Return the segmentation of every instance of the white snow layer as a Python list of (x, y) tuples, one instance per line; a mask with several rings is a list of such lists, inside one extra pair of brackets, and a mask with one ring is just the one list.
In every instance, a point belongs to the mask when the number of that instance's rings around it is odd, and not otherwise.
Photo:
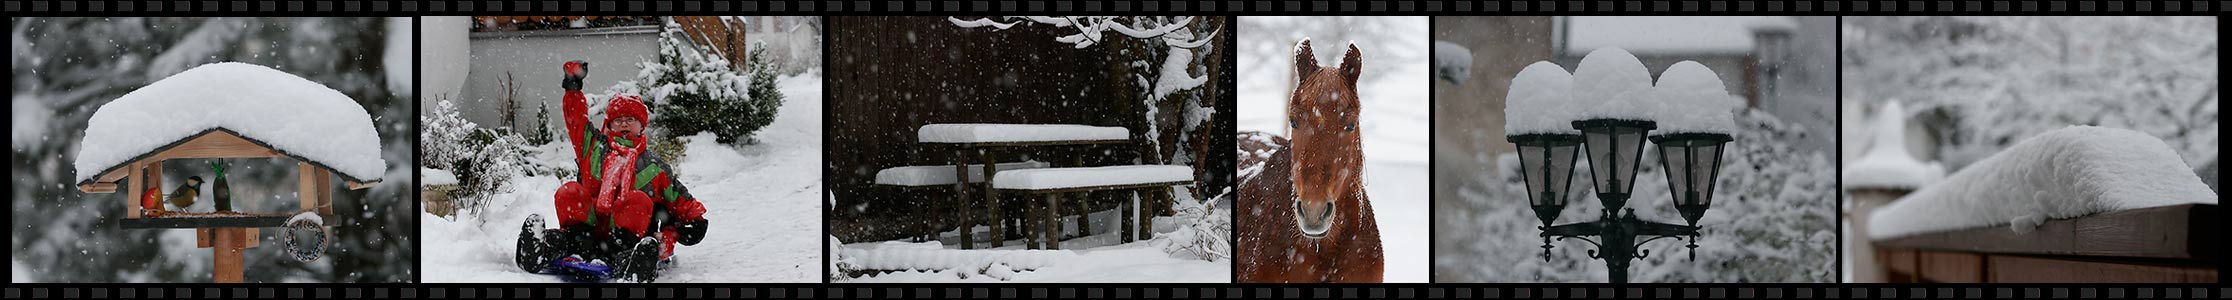
[(1056, 168), (1018, 170), (1011, 172), (998, 172), (995, 176), (994, 187), (1002, 189), (1029, 189), (1033, 190), (1171, 182), (1192, 181), (1193, 171), (1191, 167), (1170, 165), (1125, 165), (1120, 166)]
[(1208, 81), (1207, 76), (1192, 76), (1189, 71), (1194, 55), (1190, 49), (1172, 47), (1159, 73), (1159, 78), (1155, 83), (1153, 93), (1154, 99), (1163, 99), (1176, 92), (1198, 88)]
[(1579, 134), (1570, 123), (1579, 116), (1579, 108), (1574, 106), (1577, 102), (1572, 99), (1573, 76), (1556, 64), (1548, 61), (1539, 61), (1525, 67), (1511, 82), (1506, 105), (1506, 135), (1563, 133), (1568, 134)]
[[(1435, 41), (1434, 46), (1434, 73), (1436, 78), (1446, 80), (1456, 84), (1462, 84), (1469, 79), (1473, 57), (1470, 49), (1458, 44), (1444, 41)], [(1566, 73), (1561, 69), (1559, 73)]]
[(344, 175), (361, 180), (379, 179), (386, 164), (380, 155), (379, 137), (366, 110), (350, 97), (318, 83), (263, 66), (243, 63), (217, 63), (199, 66), (141, 87), (102, 106), (92, 115), (75, 162), (76, 182), (91, 179), (107, 168), (122, 164), (137, 156), (210, 129), (223, 128), (238, 132), (241, 136), (266, 143), (273, 149), (321, 163)]
[(968, 250), (946, 249), (937, 243), (912, 243), (892, 241), (883, 243), (874, 248), (848, 247), (839, 254), (857, 267), (873, 270), (941, 270), (949, 269), (980, 270), (995, 264), (1001, 264), (1015, 270), (1034, 270), (1079, 258), (1079, 254), (1069, 250)]
[(298, 222), (306, 221), (312, 224), (322, 226), (324, 222), (322, 217), (314, 211), (304, 211), (294, 215), (283, 224), (294, 224)]
[(1653, 80), (1648, 70), (1637, 57), (1625, 50), (1613, 46), (1592, 51), (1580, 61), (1573, 74), (1572, 100), (1580, 109), (1581, 119), (1653, 120), (1652, 112), (1657, 111), (1659, 102), (1652, 100)]
[(2039, 134), (1976, 163), (1940, 183), (1926, 187), (1875, 212), (1869, 219), (1868, 237), (1878, 240), (1932, 232), (2013, 224), (2015, 232), (2026, 232), (2045, 220), (2072, 218), (2096, 213), (2191, 203), (2217, 203), (2216, 194), (2203, 184), (2188, 165), (2160, 139), (2131, 130), (2086, 126), (2074, 126)]
[[(936, 166), (911, 166), (887, 168), (879, 171), (876, 176), (875, 183), (883, 185), (920, 186), (950, 185), (955, 183), (956, 175), (953, 165), (938, 165)], [(1003, 173), (1013, 170), (1036, 169), (1049, 167), (1049, 163), (1034, 161), (999, 163), (995, 165), (997, 172)], [(983, 164), (971, 164), (964, 167), (967, 171), (970, 183), (979, 183), (984, 181)]]
[(428, 168), (421, 168), (419, 172), (421, 186), (451, 185), (460, 184), (459, 179), (451, 172), (444, 170)]
[(1734, 115), (1741, 105), (1734, 95), (1730, 95), (1716, 73), (1698, 62), (1685, 60), (1672, 65), (1661, 74), (1654, 89), (1660, 109), (1653, 110), (1658, 127), (1654, 134), (1687, 133), (1708, 133), (1731, 134), (1735, 132)]
[(1066, 124), (1008, 124), (963, 123), (959, 124), (928, 124), (919, 128), (918, 137), (922, 143), (968, 143), (1013, 142), (1069, 141), (1120, 140), (1129, 139), (1129, 130), (1122, 127), (1095, 126)]
[(386, 35), (385, 47), (382, 60), (383, 68), (386, 74), (387, 84), (390, 94), (411, 97), (415, 94), (412, 78), (413, 70), (412, 52), (415, 45), (413, 20), (409, 17), (391, 17), (385, 19)]
[(1873, 136), (1870, 140), (1870, 148), (1858, 159), (1846, 164), (1842, 177), (1842, 185), (1844, 189), (1865, 188), (1888, 188), (1913, 190), (1938, 181), (1944, 176), (1943, 167), (1937, 163), (1920, 161), (1909, 155), (1905, 143), (1905, 111), (1899, 102), (1894, 100), (1887, 103), (1881, 112), (1881, 117), (1876, 118), (1872, 124)]

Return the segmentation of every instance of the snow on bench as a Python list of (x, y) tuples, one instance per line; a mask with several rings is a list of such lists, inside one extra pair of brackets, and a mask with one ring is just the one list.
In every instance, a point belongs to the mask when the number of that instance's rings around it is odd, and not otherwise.
[(936, 244), (922, 245), (907, 243), (888, 242), (874, 247), (847, 247), (842, 250), (841, 257), (863, 269), (873, 270), (978, 270), (996, 264), (1003, 264), (1014, 270), (1034, 270), (1077, 259), (1081, 256), (1074, 251), (1060, 250), (968, 250), (946, 249)]
[(90, 118), (74, 164), (77, 182), (84, 182), (147, 153), (212, 129), (227, 129), (279, 151), (324, 164), (334, 171), (358, 180), (378, 180), (386, 169), (377, 132), (367, 111), (352, 98), (322, 84), (267, 67), (243, 63), (217, 63), (198, 66), (141, 87), (101, 106)]
[(1130, 138), (1128, 129), (1121, 127), (1093, 126), (1069, 124), (980, 124), (927, 124), (919, 129), (918, 136), (921, 143), (983, 143), (1016, 142), (1080, 141), (1125, 140)]
[(1939, 183), (1927, 186), (1882, 208), (1870, 216), (1868, 232), (1870, 239), (1882, 240), (1927, 233), (2006, 225), (2018, 233), (2026, 233), (2047, 219), (2068, 219), (2097, 213), (2192, 203), (2217, 204), (2217, 197), (2166, 143), (2154, 137), (2131, 130), (2084, 126), (2075, 126), (2039, 134), (1967, 167)]
[[(953, 165), (939, 165), (935, 166), (911, 166), (887, 168), (877, 172), (875, 183), (881, 185), (910, 186), (928, 186), (951, 185), (956, 183), (956, 173)], [(1034, 161), (1001, 163), (994, 165), (996, 172), (1004, 173), (1010, 170), (1036, 169), (1049, 167), (1049, 163)], [(984, 180), (982, 164), (970, 164), (965, 167), (968, 174), (970, 183), (980, 183)]]
[(995, 175), (995, 188), (1025, 190), (1048, 190), (1074, 188), (1150, 184), (1178, 182), (1189, 182), (1193, 180), (1193, 168), (1186, 166), (1158, 165), (1127, 165), (1121, 166), (1056, 168), (1019, 170), (1010, 172), (1000, 172)]

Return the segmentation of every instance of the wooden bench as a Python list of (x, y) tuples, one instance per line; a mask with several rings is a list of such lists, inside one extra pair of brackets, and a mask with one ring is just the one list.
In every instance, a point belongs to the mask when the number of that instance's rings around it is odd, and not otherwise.
[[(999, 150), (1016, 148), (1083, 147), (1131, 144), (1130, 131), (1122, 127), (1097, 126), (1077, 124), (1009, 124), (987, 123), (925, 124), (918, 129), (918, 142), (931, 151), (953, 150), (953, 166), (968, 165), (973, 151), (979, 162), (996, 161), (995, 156)], [(997, 234), (1003, 232), (1005, 219), (997, 189), (986, 189), (983, 198), (986, 209), (984, 220), (995, 234), (989, 238), (991, 247), (1001, 247), (1005, 239)], [(973, 206), (965, 184), (955, 183), (956, 203), (965, 209), (961, 216), (962, 223), (972, 223), (979, 220), (965, 210)], [(960, 236), (963, 249), (975, 248), (974, 230), (963, 230)], [(988, 165), (984, 173), (992, 174), (991, 181), (998, 182), (998, 164)]]
[[(1064, 194), (1111, 190), (1132, 190), (1141, 202), (1138, 206), (1126, 201), (1119, 203), (1122, 241), (1128, 242), (1150, 238), (1152, 233), (1152, 219), (1148, 219), (1134, 226), (1135, 211), (1146, 206), (1159, 206), (1176, 200), (1169, 193), (1169, 187), (1194, 184), (1193, 169), (1188, 166), (1150, 165), (1127, 165), (1122, 166), (1051, 168), (1009, 171), (997, 173), (993, 183), (995, 190), (1026, 193), (1043, 197), (1045, 202), (1031, 207), (1028, 213), (1034, 219), (1031, 232), (1026, 234), (1028, 247), (1035, 249), (1059, 249), (1061, 235), (1060, 210)], [(1089, 222), (1089, 212), (1085, 212), (1081, 221)], [(1148, 215), (1142, 211), (1138, 216)]]
[[(894, 167), (883, 169), (878, 172), (874, 184), (877, 186), (901, 190), (901, 192), (950, 188), (960, 182), (958, 179), (965, 176), (969, 185), (980, 185), (985, 180), (983, 164), (969, 164), (958, 169), (953, 165), (911, 166)], [(957, 220), (964, 216), (955, 203), (948, 201), (929, 200), (921, 202), (929, 204), (928, 211), (937, 212), (930, 215), (932, 219), (916, 223), (918, 227), (915, 231), (918, 237), (935, 242), (948, 220), (937, 218), (940, 216), (953, 215)], [(992, 166), (997, 169), (1033, 169), (1050, 167), (1049, 163), (1036, 161), (999, 163)], [(974, 230), (965, 227), (959, 230)]]

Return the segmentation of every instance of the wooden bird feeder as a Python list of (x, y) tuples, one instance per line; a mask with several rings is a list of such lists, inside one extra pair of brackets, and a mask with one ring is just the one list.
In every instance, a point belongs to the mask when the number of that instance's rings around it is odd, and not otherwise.
[[(126, 229), (195, 229), (198, 247), (214, 249), (213, 280), (222, 283), (243, 282), (243, 249), (258, 247), (260, 228), (285, 227), (298, 215), (315, 214), (317, 221), (291, 224), (323, 231), (333, 219), (333, 187), (338, 179), (350, 190), (366, 189), (380, 182), (377, 138), (369, 118), (353, 100), (320, 84), (265, 67), (236, 63), (207, 64), (151, 84), (104, 105), (93, 117), (83, 147), (105, 151), (119, 149), (152, 149), (130, 153), (109, 152), (93, 160), (80, 153), (78, 190), (88, 193), (125, 193), (123, 218), (117, 222)], [(163, 212), (143, 214), (140, 201), (148, 189), (163, 186), (163, 161), (178, 159), (231, 159), (236, 158), (266, 158), (291, 159), (297, 163), (300, 211), (288, 213), (222, 212)], [(190, 128), (150, 128), (137, 120), (152, 112), (200, 109), (215, 111), (253, 110), (246, 107), (268, 107), (303, 115), (253, 118), (227, 117), (242, 122), (275, 122), (284, 126), (251, 126), (254, 130), (235, 130), (240, 123), (217, 123), (197, 132)], [(345, 145), (366, 150), (335, 154), (315, 146)], [(288, 147), (277, 147), (258, 136), (287, 139), (297, 152), (290, 152)], [(371, 178), (359, 178), (333, 168), (340, 162), (361, 175), (369, 172)], [(197, 95), (192, 91), (214, 87), (266, 87), (233, 89)], [(254, 184), (235, 180), (234, 184)]]

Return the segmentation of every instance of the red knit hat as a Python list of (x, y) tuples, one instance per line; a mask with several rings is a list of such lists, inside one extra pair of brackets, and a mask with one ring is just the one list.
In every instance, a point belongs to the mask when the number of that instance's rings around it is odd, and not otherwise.
[(640, 97), (636, 95), (623, 93), (615, 95), (607, 106), (605, 124), (609, 128), (611, 122), (621, 117), (631, 117), (647, 126), (649, 121), (647, 106), (641, 101)]

